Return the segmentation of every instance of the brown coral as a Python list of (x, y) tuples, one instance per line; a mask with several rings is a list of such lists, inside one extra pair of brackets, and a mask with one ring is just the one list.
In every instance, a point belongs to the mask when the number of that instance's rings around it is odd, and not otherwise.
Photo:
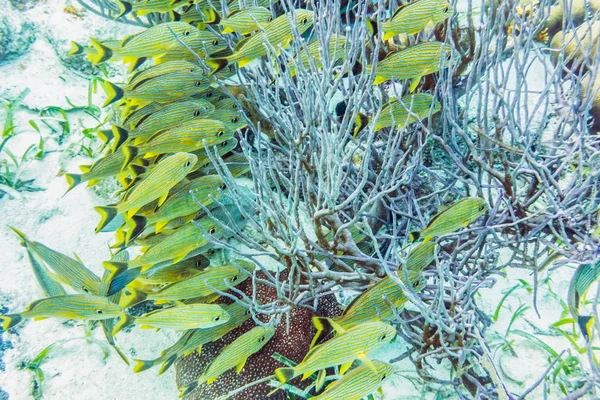
[[(314, 332), (312, 321), (313, 315), (326, 316), (337, 316), (340, 312), (334, 297), (322, 297), (316, 314), (307, 308), (294, 307), (291, 313), (289, 333), (285, 330), (287, 325), (283, 322), (278, 325), (275, 335), (260, 352), (250, 357), (239, 375), (233, 369), (220, 376), (212, 385), (201, 385), (187, 396), (185, 400), (201, 400), (212, 399), (230, 392), (252, 382), (273, 374), (275, 369), (284, 366), (271, 356), (276, 352), (296, 362), (300, 362), (308, 351)], [(198, 378), (211, 360), (215, 358), (222, 348), (256, 325), (254, 321), (250, 319), (237, 329), (227, 334), (219, 341), (203, 346), (201, 356), (196, 352), (177, 361), (176, 365), (177, 385), (181, 387), (190, 383)], [(267, 398), (268, 393), (274, 389), (265, 383), (250, 387), (230, 398), (239, 400), (270, 399), (287, 399), (287, 394), (283, 391), (279, 391)], [(257, 301), (262, 304), (271, 302), (277, 298), (276, 288), (257, 282), (256, 289)], [(252, 284), (249, 280), (237, 287), (249, 296), (252, 291)], [(267, 315), (259, 315), (260, 321), (268, 321)], [(264, 279), (265, 275), (259, 272), (257, 276)], [(285, 280), (287, 274), (282, 273), (281, 280)], [(306, 386), (308, 381), (302, 382)], [(223, 303), (232, 302), (228, 300)]]

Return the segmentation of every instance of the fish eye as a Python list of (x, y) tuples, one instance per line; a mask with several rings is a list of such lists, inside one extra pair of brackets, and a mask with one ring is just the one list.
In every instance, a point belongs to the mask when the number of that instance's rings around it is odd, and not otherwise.
[(217, 317), (216, 316), (214, 320), (216, 321), (219, 321), (220, 319), (220, 317), (218, 316)]
[(202, 266), (202, 262), (201, 260), (197, 260), (196, 263), (196, 267), (200, 267)]
[(202, 82), (200, 81), (196, 81), (195, 84), (196, 88), (197, 87), (201, 86)]
[(190, 34), (190, 32), (191, 31), (188, 30), (184, 31), (184, 35), (187, 36), (191, 35)]
[(267, 18), (267, 22), (272, 22), (273, 19), (272, 16), (271, 16)]
[(443, 10), (444, 13), (448, 12), (449, 8), (449, 6), (446, 6)]
[(231, 121), (233, 122), (231, 123), (236, 123), (240, 120), (239, 119), (238, 117), (234, 117)]
[(227, 146), (228, 142), (229, 141), (225, 141), (221, 143), (221, 146), (225, 148)]
[(99, 314), (103, 314), (103, 310), (99, 309), (95, 311), (97, 312), (95, 313)]
[(308, 19), (306, 18), (305, 18), (300, 22), (304, 25), (308, 23)]
[(479, 211), (484, 211), (485, 209), (485, 205), (482, 205), (479, 207)]
[(219, 130), (218, 132), (217, 130), (217, 136), (219, 137), (223, 135), (224, 133), (224, 131), (223, 130)]
[(212, 43), (213, 46), (217, 46), (219, 44), (219, 40), (218, 39), (214, 39), (212, 42)]
[(224, 184), (223, 184), (218, 187), (222, 190), (225, 190), (226, 189), (226, 185)]
[(207, 91), (206, 97), (208, 98), (212, 97), (213, 93), (209, 91), (208, 93)]
[(198, 117), (200, 115), (200, 111), (199, 110), (195, 110), (193, 115), (195, 116), (193, 117)]
[(413, 283), (413, 288), (417, 288), (419, 286), (419, 282), (417, 281)]
[(232, 277), (232, 282), (238, 281), (236, 280), (238, 279), (237, 275)]
[(383, 376), (382, 374), (381, 381), (382, 381), (386, 379), (387, 375), (385, 373)]
[(451, 60), (452, 54), (451, 52), (447, 52), (446, 56), (447, 60)]
[(83, 291), (87, 293), (90, 293), (89, 289), (87, 287), (83, 287)]
[(211, 227), (208, 232), (211, 234), (214, 234), (216, 232), (216, 228), (215, 227)]
[(191, 165), (191, 161), (188, 160), (185, 165), (185, 167), (189, 167)]
[(380, 339), (381, 341), (382, 339), (382, 341), (386, 339), (387, 335), (385, 334), (383, 334)]

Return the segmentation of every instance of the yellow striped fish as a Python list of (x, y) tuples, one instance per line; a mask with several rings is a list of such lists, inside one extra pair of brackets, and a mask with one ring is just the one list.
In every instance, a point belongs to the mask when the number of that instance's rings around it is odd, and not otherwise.
[[(229, 171), (235, 179), (245, 174), (250, 171), (250, 167), (248, 161), (243, 153), (235, 153), (228, 157), (223, 160)], [(200, 169), (204, 174), (213, 174), (217, 173), (215, 167), (211, 164), (210, 164)]]
[(142, 276), (138, 277), (136, 281), (145, 285), (158, 285), (162, 286), (185, 280), (197, 275), (207, 268), (210, 264), (210, 260), (201, 254), (196, 257), (184, 260), (178, 263), (155, 270), (151, 268)]
[[(93, 57), (97, 52), (97, 49), (92, 46), (86, 46), (78, 43), (74, 41), (71, 41), (71, 49), (66, 54), (70, 56), (86, 54), (89, 57)], [(103, 45), (111, 49), (115, 53), (115, 49), (120, 46), (121, 40), (107, 40), (103, 42)]]
[[(216, 150), (220, 157), (222, 157), (226, 154), (230, 152), (237, 146), (238, 142), (236, 138), (232, 138), (222, 142), (217, 145), (209, 147), (209, 150), (213, 156)], [(202, 149), (192, 152), (198, 157), (198, 161), (195, 166), (191, 172), (197, 171), (197, 170), (207, 166), (212, 165), (206, 149)], [(207, 175), (211, 175), (203, 171), (198, 174)], [(190, 175), (190, 179), (196, 175), (194, 174)]]
[(106, 93), (107, 97), (102, 107), (106, 107), (111, 104), (120, 100), (127, 100), (130, 105), (143, 105), (152, 102), (166, 103), (200, 94), (208, 90), (210, 83), (203, 73), (174, 72), (153, 79), (143, 80), (138, 83), (122, 88), (108, 81), (101, 82), (101, 85)]
[(253, 271), (255, 267), (253, 263), (246, 261), (238, 260), (235, 264), (231, 263), (220, 266), (216, 266), (206, 270), (199, 274), (186, 280), (172, 284), (157, 292), (148, 294), (147, 299), (164, 301), (192, 299), (198, 297), (204, 297), (212, 294), (216, 291), (227, 291), (230, 286), (236, 286), (246, 280)]
[[(313, 322), (317, 331), (312, 342), (311, 347), (316, 343), (323, 330), (330, 328), (340, 331), (340, 327), (347, 330), (363, 323), (380, 319), (385, 320), (393, 318), (394, 313), (389, 304), (393, 304), (397, 308), (402, 308), (407, 299), (402, 290), (390, 277), (386, 276), (366, 290), (349, 304), (341, 316), (334, 318), (313, 317)], [(407, 286), (412, 286), (417, 292), (421, 289), (419, 286), (423, 271), (435, 258), (435, 244), (430, 241), (419, 245), (412, 250), (407, 258), (406, 265), (398, 270), (398, 278)], [(405, 276), (404, 269), (408, 272), (408, 282)]]
[(80, 167), (82, 174), (69, 173), (65, 174), (66, 179), (69, 185), (68, 192), (83, 182), (88, 182), (88, 188), (95, 185), (102, 180), (121, 173), (123, 163), (125, 162), (125, 155), (121, 152), (116, 152), (114, 153), (109, 153), (96, 161), (91, 165), (81, 165)]
[(163, 130), (181, 125), (186, 122), (198, 118), (206, 118), (208, 114), (214, 111), (214, 105), (205, 100), (189, 100), (187, 101), (179, 101), (168, 105), (148, 115), (129, 130), (126, 128), (116, 126), (114, 134), (115, 142), (113, 149), (114, 152), (123, 143), (129, 139), (146, 139)]
[(432, 218), (426, 228), (419, 232), (411, 232), (409, 235), (411, 241), (415, 241), (421, 238), (426, 242), (436, 237), (451, 233), (459, 229), (464, 228), (488, 211), (488, 205), (484, 199), (472, 197), (468, 197), (460, 200), (454, 203), (445, 210)]
[(34, 254), (38, 260), (43, 262), (49, 271), (51, 277), (55, 280), (69, 286), (78, 292), (85, 293), (98, 294), (100, 289), (100, 278), (87, 268), (79, 261), (73, 259), (38, 242), (28, 240), (24, 233), (13, 227), (9, 227), (21, 238), (21, 244)]
[(184, 60), (175, 60), (152, 66), (143, 70), (131, 74), (127, 82), (127, 86), (131, 86), (136, 85), (144, 81), (175, 72), (181, 73), (200, 74), (204, 73), (202, 67), (195, 63)]
[(147, 177), (128, 193), (124, 201), (114, 206), (95, 207), (95, 209), (101, 216), (101, 220), (95, 232), (101, 231), (118, 213), (122, 214), (127, 213), (128, 218), (131, 218), (140, 208), (154, 200), (158, 199), (159, 206), (163, 203), (172, 187), (182, 180), (197, 161), (197, 157), (193, 154), (180, 152), (163, 159), (162, 159)]
[[(184, 22), (168, 22), (155, 25), (140, 32), (140, 33), (129, 36), (124, 39), (116, 50), (120, 56), (124, 57), (124, 63), (130, 63), (135, 66), (139, 64), (140, 60), (149, 57), (157, 57), (171, 51), (176, 50), (187, 51), (183, 43), (189, 47), (200, 50), (206, 47), (210, 53), (225, 49), (225, 42), (216, 35), (208, 31), (201, 31), (189, 24)], [(92, 63), (96, 65), (109, 60), (113, 59), (113, 51), (102, 43), (90, 37), (90, 42), (97, 52), (91, 59)]]
[(223, 28), (221, 32), (224, 34), (229, 33), (236, 32), (242, 35), (246, 35), (265, 27), (273, 20), (271, 11), (264, 7), (250, 7), (248, 8), (231, 12), (226, 18), (222, 19), (220, 23)]
[(373, 85), (377, 85), (394, 78), (398, 80), (411, 79), (410, 92), (414, 91), (422, 77), (436, 72), (440, 70), (440, 64), (443, 63), (447, 67), (452, 57), (452, 46), (443, 43), (434, 41), (432, 42), (423, 42), (407, 48), (396, 53), (389, 55), (378, 64), (375, 71), (375, 77)]
[(376, 372), (366, 366), (360, 366), (353, 369), (338, 380), (330, 384), (323, 393), (311, 398), (311, 400), (359, 400), (368, 396), (378, 390), (381, 386), (393, 373), (393, 367), (389, 364), (374, 359), (373, 364), (375, 366)]
[(115, 19), (132, 12), (138, 17), (154, 12), (161, 13), (166, 13), (171, 12), (177, 8), (189, 4), (189, 0), (149, 0), (138, 2), (129, 2), (122, 0), (114, 0), (119, 10), (118, 14), (115, 17)]
[(325, 369), (340, 365), (340, 375), (344, 374), (356, 359), (360, 360), (367, 366), (376, 372), (376, 369), (371, 360), (367, 357), (367, 353), (374, 351), (390, 341), (396, 334), (396, 330), (392, 326), (382, 322), (369, 322), (357, 326), (341, 333), (323, 344), (313, 347), (307, 354), (301, 363), (292, 368), (277, 368), (274, 373), (283, 384), (299, 375), (303, 375), (302, 380), (306, 379), (316, 371), (321, 371), (317, 379), (317, 388), (321, 387), (325, 379)]
[[(215, 219), (223, 220), (227, 224), (233, 223), (241, 230), (246, 222), (241, 213), (235, 206), (226, 207), (227, 212), (232, 216), (233, 222), (229, 220), (221, 209), (212, 212), (214, 217), (205, 216), (199, 220), (188, 223), (167, 236), (161, 235), (165, 239), (148, 248), (140, 257), (128, 263), (121, 263), (103, 262), (103, 266), (111, 272), (109, 295), (115, 293), (123, 288), (141, 273), (154, 268), (159, 268), (165, 265), (170, 265), (205, 252), (212, 248), (212, 244), (203, 236), (205, 232), (219, 239), (227, 235)], [(142, 268), (136, 272), (137, 267)]]
[(38, 320), (49, 318), (59, 318), (83, 320), (101, 320), (125, 315), (119, 306), (110, 302), (108, 298), (87, 294), (68, 294), (59, 296), (50, 297), (34, 301), (27, 306), (26, 310), (20, 313), (14, 314), (1, 315), (2, 327), (5, 330), (12, 328), (24, 319), (32, 318)]
[[(428, 27), (432, 27), (448, 18), (453, 14), (449, 3), (443, 0), (418, 0), (407, 4), (402, 5), (395, 11), (390, 20), (382, 23), (381, 27), (384, 33), (383, 40), (388, 40), (399, 34), (415, 34)], [(377, 25), (374, 21), (368, 19), (367, 23), (372, 33), (376, 34)]]
[(578, 266), (569, 284), (568, 297), (568, 306), (571, 314), (576, 321), (586, 340), (589, 340), (591, 336), (591, 328), (594, 322), (593, 316), (582, 316), (579, 311), (579, 307), (581, 299), (585, 294), (589, 288), (600, 276), (600, 260), (593, 265), (591, 264), (582, 264)]
[(141, 232), (148, 225), (155, 224), (155, 232), (160, 233), (170, 220), (180, 217), (193, 216), (202, 209), (195, 201), (199, 201), (205, 206), (213, 202), (213, 199), (219, 200), (226, 191), (226, 187), (221, 177), (217, 175), (207, 175), (194, 180), (185, 185), (166, 200), (164, 204), (153, 214), (146, 217), (134, 217), (134, 231), (130, 234), (134, 235), (134, 232)]
[(28, 258), (36, 279), (40, 287), (44, 293), (46, 297), (58, 296), (66, 294), (66, 292), (60, 283), (54, 280), (50, 275), (48, 271), (36, 258), (32, 251), (26, 248), (27, 252)]
[[(123, 150), (125, 157), (124, 168), (140, 154), (144, 154), (146, 159), (160, 154), (180, 152), (190, 152), (201, 149), (205, 147), (205, 141), (207, 146), (212, 146), (220, 143), (233, 137), (233, 131), (229, 130), (222, 121), (207, 119), (195, 119), (170, 129), (160, 132), (151, 138), (146, 142), (138, 146), (124, 146)], [(198, 158), (194, 154), (194, 165)]]
[(113, 336), (126, 326), (133, 324), (139, 325), (144, 328), (183, 330), (205, 328), (211, 328), (222, 324), (228, 321), (230, 317), (228, 313), (220, 306), (216, 304), (191, 304), (187, 305), (179, 305), (172, 307), (151, 312), (138, 317), (128, 315), (126, 318), (121, 318), (115, 326), (113, 330)]
[(197, 350), (200, 355), (201, 353), (202, 345), (218, 340), (226, 334), (239, 326), (244, 322), (249, 319), (251, 315), (249, 310), (245, 307), (236, 302), (228, 305), (221, 305), (230, 316), (229, 320), (223, 324), (212, 328), (202, 329), (197, 329), (186, 332), (174, 345), (161, 352), (160, 357), (153, 360), (135, 360), (134, 372), (140, 372), (158, 365), (162, 365), (159, 371), (159, 375), (166, 371), (179, 357), (185, 356)]
[[(161, 242), (147, 249), (145, 253), (128, 263), (126, 268), (130, 268), (142, 267), (142, 273), (154, 265), (164, 261), (168, 261), (172, 263), (176, 263), (182, 260), (193, 250), (208, 245), (208, 240), (204, 238), (203, 233), (194, 223), (188, 223), (175, 231)], [(224, 231), (211, 218), (206, 218), (196, 222), (210, 234), (218, 236)], [(102, 264), (108, 269), (116, 272), (113, 276), (122, 271), (121, 266), (116, 266), (108, 261)]]
[[(440, 103), (432, 96), (426, 93), (417, 93), (413, 95), (403, 96), (399, 102), (396, 98), (392, 100), (382, 108), (378, 118), (375, 122), (374, 132), (390, 127), (394, 127), (397, 129), (403, 129), (410, 124), (417, 120), (422, 120), (433, 114), (437, 113), (441, 108)], [(357, 126), (355, 132), (355, 137), (369, 122), (369, 118), (362, 114), (358, 114), (356, 122)]]
[(141, 107), (134, 110), (130, 110), (127, 114), (122, 116), (122, 121), (121, 125), (127, 129), (133, 129), (152, 114), (169, 105), (170, 104), (164, 104), (157, 102), (153, 102)]
[[(264, 44), (267, 41), (276, 51), (280, 48), (284, 48), (288, 47), (293, 37), (292, 30), (289, 19), (291, 17), (285, 14), (274, 20), (264, 27), (262, 31), (258, 32), (250, 37), (239, 42), (233, 54), (229, 56), (220, 58), (210, 58), (206, 60), (206, 64), (213, 69), (211, 75), (222, 69), (231, 62), (237, 62), (239, 68), (242, 68), (255, 59), (263, 56), (267, 54), (267, 50)], [(313, 11), (300, 9), (295, 11), (296, 19), (296, 25), (300, 35), (313, 25)]]
[[(318, 69), (322, 68), (321, 55), (322, 51), (321, 46), (321, 42), (317, 39), (310, 43), (307, 47), (308, 52), (302, 50), (297, 61), (298, 64), (303, 66), (303, 68), (310, 71), (311, 65), (313, 61)], [(346, 37), (342, 35), (332, 34), (329, 40), (329, 64), (334, 65), (339, 61), (345, 59), (346, 53)], [(294, 63), (290, 63), (289, 67), (291, 76), (296, 75)]]
[(199, 385), (206, 382), (210, 386), (220, 375), (235, 367), (238, 374), (241, 372), (248, 358), (262, 349), (275, 334), (275, 327), (267, 327), (257, 326), (242, 335), (233, 342), (224, 348), (220, 353), (210, 364), (205, 372), (199, 377), (197, 381), (180, 389), (180, 397), (189, 393)]

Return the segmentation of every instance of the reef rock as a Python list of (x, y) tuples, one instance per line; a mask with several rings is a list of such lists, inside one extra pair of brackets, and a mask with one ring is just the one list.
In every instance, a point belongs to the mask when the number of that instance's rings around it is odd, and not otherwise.
[(27, 52), (36, 38), (35, 31), (35, 25), (30, 22), (25, 22), (21, 24), (17, 24), (14, 20), (4, 17), (0, 21), (0, 62), (12, 57), (17, 57)]
[[(250, 357), (239, 375), (233, 369), (220, 376), (212, 385), (201, 385), (188, 395), (184, 400), (199, 400), (214, 399), (252, 382), (273, 374), (275, 369), (285, 366), (271, 356), (276, 352), (296, 362), (301, 362), (308, 350), (315, 331), (312, 324), (313, 315), (326, 316), (337, 316), (341, 312), (334, 297), (330, 296), (321, 298), (316, 314), (305, 308), (296, 308), (291, 312), (290, 327), (287, 333), (285, 321), (278, 325), (275, 335), (260, 352)], [(198, 378), (206, 368), (209, 362), (217, 356), (222, 348), (256, 325), (254, 321), (250, 319), (237, 329), (227, 334), (219, 341), (203, 346), (201, 356), (196, 352), (180, 359), (175, 364), (177, 376), (176, 380), (179, 387), (189, 384)], [(268, 397), (268, 393), (274, 389), (265, 383), (261, 383), (250, 387), (230, 398), (234, 400), (248, 400), (269, 399), (273, 400), (288, 399), (285, 391), (281, 390)], [(267, 285), (257, 282), (257, 301), (264, 304), (277, 298), (276, 289)], [(252, 291), (252, 282), (248, 280), (237, 288), (249, 296)], [(308, 385), (308, 380), (300, 383), (294, 380), (293, 385)], [(268, 321), (267, 315), (261, 315), (261, 321)], [(259, 272), (257, 276), (264, 279), (264, 275)], [(287, 278), (282, 274), (282, 281)], [(223, 301), (227, 303), (232, 301)]]

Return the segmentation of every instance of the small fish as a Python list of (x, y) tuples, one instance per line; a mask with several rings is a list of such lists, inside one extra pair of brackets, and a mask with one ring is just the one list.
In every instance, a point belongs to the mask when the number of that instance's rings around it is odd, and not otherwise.
[[(207, 149), (201, 149), (196, 151), (192, 152), (194, 154), (198, 157), (198, 161), (192, 172), (202, 169), (202, 171), (198, 172), (198, 176), (209, 175), (213, 175), (217, 172), (210, 173), (206, 172), (203, 168), (212, 164), (208, 155), (207, 154)], [(209, 148), (210, 153), (214, 156), (215, 150), (221, 158), (222, 157), (237, 147), (238, 142), (236, 138), (232, 138), (210, 147)], [(196, 174), (192, 174), (188, 176), (191, 179), (196, 177)]]
[(419, 232), (411, 232), (409, 235), (411, 241), (413, 242), (421, 238), (426, 242), (436, 237), (451, 233), (459, 229), (464, 228), (488, 211), (488, 205), (484, 199), (472, 197), (468, 197), (457, 201), (443, 211), (432, 218), (426, 228)]
[[(243, 9), (245, 2), (241, 2), (238, 0), (229, 0), (228, 3), (228, 9), (230, 13)], [(255, 4), (259, 7), (271, 7), (271, 0), (253, 0), (247, 4)], [(203, 3), (209, 4), (207, 0), (199, 0)], [(277, 4), (279, 0), (274, 0), (272, 4)]]
[(33, 253), (37, 260), (42, 262), (48, 269), (51, 277), (56, 281), (68, 285), (76, 291), (82, 293), (98, 294), (100, 289), (100, 278), (87, 268), (79, 261), (73, 259), (38, 242), (28, 240), (24, 233), (13, 227), (9, 227), (21, 238), (21, 243), (29, 251)]
[[(242, 68), (252, 61), (267, 54), (267, 49), (264, 43), (268, 42), (276, 51), (280, 48), (284, 48), (288, 47), (293, 37), (292, 31), (292, 27), (289, 20), (290, 16), (287, 14), (283, 14), (264, 27), (262, 31), (258, 32), (250, 37), (239, 42), (232, 55), (220, 58), (210, 58), (206, 60), (206, 64), (213, 69), (211, 75), (222, 69), (231, 62), (237, 62), (239, 68)], [(296, 26), (300, 34), (301, 34), (311, 27), (313, 23), (313, 12), (308, 10), (299, 9), (295, 11), (296, 21)]]
[(126, 326), (133, 324), (139, 325), (143, 328), (147, 327), (151, 328), (164, 329), (183, 330), (205, 328), (211, 328), (229, 321), (230, 316), (220, 305), (212, 304), (190, 304), (188, 305), (179, 305), (172, 307), (151, 312), (139, 317), (130, 316), (120, 319), (113, 329), (113, 336)]
[(220, 23), (223, 28), (221, 32), (223, 34), (236, 32), (242, 35), (247, 35), (267, 26), (273, 19), (271, 11), (264, 7), (250, 7), (248, 8), (231, 12), (226, 18), (222, 19)]
[(235, 226), (242, 230), (247, 222), (240, 210), (235, 206), (226, 206), (225, 210), (232, 217), (232, 221), (222, 209), (212, 210), (212, 217), (205, 216), (198, 220), (187, 224), (179, 228), (159, 242), (145, 250), (143, 254), (129, 263), (118, 263), (106, 262), (102, 265), (111, 272), (111, 282), (108, 294), (112, 294), (122, 289), (141, 273), (152, 269), (170, 265), (206, 252), (214, 246), (203, 236), (205, 232), (218, 239), (227, 238), (230, 232), (225, 232), (215, 219), (220, 220), (230, 226)]
[(33, 302), (28, 305), (25, 311), (17, 314), (13, 314), (1, 315), (2, 327), (5, 331), (13, 327), (19, 323), (24, 319), (32, 318), (38, 320), (49, 318), (61, 318), (83, 320), (100, 320), (112, 318), (119, 316), (124, 317), (125, 315), (122, 309), (118, 305), (111, 303), (108, 298), (87, 294), (69, 294), (65, 295), (44, 298)]
[(262, 349), (275, 334), (275, 327), (267, 327), (257, 326), (245, 333), (223, 349), (220, 353), (210, 364), (205, 372), (199, 377), (197, 381), (180, 389), (180, 397), (189, 393), (199, 385), (206, 382), (210, 386), (220, 375), (235, 367), (238, 374), (241, 372), (248, 358)]
[[(422, 77), (436, 72), (440, 70), (440, 65), (449, 66), (449, 62), (452, 58), (452, 46), (443, 43), (434, 41), (432, 42), (423, 42), (389, 55), (378, 64), (375, 71), (375, 77), (373, 85), (378, 85), (394, 78), (398, 80), (411, 79), (412, 81), (409, 89), (412, 93), (420, 81)], [(444, 57), (446, 61), (441, 61)]]
[(140, 372), (158, 365), (162, 365), (158, 373), (160, 375), (166, 371), (179, 357), (185, 356), (197, 350), (199, 355), (201, 353), (202, 345), (218, 340), (226, 334), (239, 326), (250, 318), (251, 314), (249, 310), (241, 304), (235, 302), (228, 305), (221, 305), (230, 316), (229, 320), (222, 324), (212, 328), (191, 330), (187, 332), (172, 346), (161, 352), (160, 357), (153, 360), (135, 360), (134, 372)]
[[(320, 345), (313, 347), (307, 354), (301, 363), (292, 368), (279, 368), (274, 371), (276, 376), (283, 384), (299, 375), (303, 375), (302, 380), (306, 379), (316, 371), (324, 371), (328, 368), (340, 365), (340, 376), (345, 373), (356, 359), (358, 359), (377, 374), (377, 369), (371, 360), (367, 357), (367, 353), (376, 350), (393, 339), (396, 334), (395, 328), (383, 322), (368, 322), (354, 327), (346, 331), (342, 330), (338, 335)], [(323, 385), (326, 377), (324, 372), (320, 372), (317, 381), (317, 389)]]
[(375, 371), (368, 367), (363, 365), (353, 369), (342, 377), (329, 385), (323, 393), (311, 398), (311, 400), (359, 400), (368, 396), (378, 390), (381, 386), (393, 373), (393, 367), (389, 364), (374, 359), (373, 364), (377, 370)]
[[(234, 178), (237, 178), (247, 173), (250, 169), (248, 161), (243, 153), (235, 153), (230, 156), (225, 158), (223, 161)], [(217, 173), (215, 167), (211, 164), (210, 164), (200, 169), (201, 172), (205, 174), (213, 174)]]
[(192, 298), (208, 296), (218, 291), (224, 292), (228, 290), (230, 286), (236, 286), (246, 280), (253, 271), (255, 267), (253, 263), (246, 261), (238, 260), (237, 262), (213, 267), (208, 269), (197, 275), (186, 280), (169, 285), (157, 292), (148, 294), (147, 298), (151, 300), (160, 300), (164, 301), (192, 299)]
[(154, 113), (165, 107), (169, 105), (157, 102), (147, 103), (146, 105), (136, 109), (130, 109), (122, 116), (122, 122), (120, 125), (124, 127), (129, 130), (133, 129), (143, 121)]
[(117, 213), (122, 214), (127, 213), (127, 217), (130, 218), (143, 206), (157, 199), (159, 206), (165, 201), (171, 188), (183, 179), (195, 164), (198, 158), (195, 155), (181, 152), (162, 159), (147, 177), (128, 193), (124, 201), (114, 206), (94, 207), (101, 216), (101, 220), (95, 232), (100, 231), (115, 217)]
[[(399, 34), (415, 34), (421, 31), (427, 27), (432, 27), (452, 16), (452, 11), (449, 3), (443, 0), (418, 0), (407, 4), (402, 5), (395, 11), (390, 20), (382, 23), (381, 27), (384, 33), (383, 38), (386, 41)], [(376, 21), (371, 20), (367, 20), (367, 24), (373, 35), (377, 33), (377, 26)]]
[(201, 66), (195, 63), (184, 60), (174, 60), (149, 67), (145, 69), (131, 74), (127, 82), (127, 86), (133, 86), (147, 80), (152, 79), (172, 73), (187, 73), (194, 75), (203, 74), (203, 70)]
[(50, 297), (54, 296), (65, 295), (66, 292), (60, 283), (54, 280), (50, 275), (47, 269), (36, 259), (34, 254), (28, 249), (27, 250), (28, 258), (37, 281), (40, 287), (44, 293), (46, 297)]
[[(176, 20), (186, 22), (191, 24), (196, 23), (195, 25), (200, 29), (205, 29), (205, 24), (213, 24), (221, 22), (219, 14), (215, 11), (214, 7), (217, 3), (210, 3), (205, 0), (197, 0), (181, 13), (174, 12), (174, 16)], [(220, 3), (219, 5), (219, 11), (220, 9)]]
[(82, 174), (69, 173), (65, 174), (66, 179), (69, 185), (66, 193), (67, 193), (78, 185), (84, 182), (88, 182), (88, 188), (95, 185), (104, 179), (121, 174), (122, 166), (125, 161), (125, 155), (120, 152), (116, 152), (114, 153), (109, 153), (96, 161), (91, 165), (81, 165), (80, 167)]
[(106, 80), (100, 84), (106, 93), (107, 98), (103, 106), (104, 107), (121, 100), (126, 100), (129, 105), (144, 105), (151, 102), (168, 103), (184, 98), (200, 94), (208, 90), (210, 83), (203, 73), (175, 72), (158, 77), (141, 81), (138, 83), (126, 86), (122, 88)]
[[(162, 131), (156, 134), (144, 143), (138, 146), (124, 146), (123, 149), (125, 156), (124, 168), (140, 154), (144, 154), (146, 159), (147, 158), (166, 153), (185, 152), (190, 152), (205, 148), (205, 142), (207, 146), (217, 145), (220, 143), (233, 137), (233, 131), (229, 130), (223, 122), (210, 119), (195, 119), (178, 126)], [(198, 157), (194, 156), (196, 162)]]
[(153, 12), (162, 13), (167, 13), (171, 12), (177, 8), (189, 4), (189, 0), (148, 0), (140, 2), (129, 2), (122, 0), (114, 0), (119, 10), (117, 15), (115, 17), (115, 20), (131, 12), (135, 13), (136, 17), (140, 17)]
[[(400, 101), (393, 99), (381, 109), (379, 116), (375, 123), (374, 132), (390, 127), (394, 127), (397, 129), (402, 129), (417, 120), (422, 120), (433, 114), (437, 113), (441, 108), (440, 103), (432, 96), (426, 93), (417, 93), (402, 97)], [(362, 114), (358, 114), (356, 121), (355, 137), (369, 122), (369, 118)]]
[(159, 234), (170, 221), (178, 217), (193, 216), (202, 209), (195, 201), (199, 201), (205, 206), (221, 198), (226, 191), (226, 187), (221, 177), (217, 175), (207, 175), (194, 180), (185, 185), (166, 200), (164, 204), (153, 214), (146, 217), (134, 217), (133, 222), (132, 235), (136, 232), (141, 232), (148, 225), (155, 224), (155, 232)]
[(568, 297), (568, 304), (569, 310), (574, 320), (576, 320), (580, 329), (586, 340), (589, 340), (591, 336), (591, 328), (593, 325), (593, 316), (582, 316), (579, 311), (579, 307), (581, 299), (585, 294), (589, 288), (600, 276), (600, 260), (593, 265), (591, 264), (580, 264), (577, 268), (569, 284)]
[[(70, 56), (79, 55), (85, 54), (89, 58), (97, 53), (97, 49), (92, 46), (86, 46), (78, 43), (74, 41), (71, 41), (71, 49), (66, 54)], [(107, 47), (113, 49), (113, 53), (115, 48), (118, 48), (121, 42), (120, 40), (107, 40), (102, 43)]]
[[(390, 307), (390, 302), (397, 308), (403, 307), (407, 299), (402, 290), (390, 277), (386, 276), (366, 290), (349, 304), (342, 315), (335, 318), (313, 317), (313, 322), (317, 331), (310, 346), (313, 347), (324, 330), (332, 328), (338, 331), (340, 327), (347, 330), (363, 323), (378, 320), (387, 320), (393, 318), (395, 312)], [(411, 251), (404, 266), (397, 271), (398, 277), (405, 285), (413, 287), (417, 292), (421, 289), (419, 285), (423, 270), (435, 259), (435, 244), (430, 241), (420, 244)], [(404, 269), (408, 272), (408, 282), (405, 276)]]
[(147, 285), (168, 285), (188, 279), (199, 274), (210, 265), (210, 260), (202, 255), (197, 255), (196, 257), (184, 260), (178, 263), (156, 269), (150, 268), (144, 275), (137, 278), (136, 281)]
[[(226, 48), (226, 43), (216, 35), (208, 31), (201, 31), (186, 22), (168, 22), (154, 25), (136, 34), (126, 37), (116, 50), (125, 63), (130, 63), (135, 67), (147, 58), (160, 56), (170, 51), (176, 50), (187, 51), (183, 43), (193, 49), (208, 49), (209, 54)], [(90, 42), (97, 51), (91, 60), (94, 65), (113, 59), (113, 50), (97, 40), (90, 38)]]
[[(311, 69), (311, 64), (313, 61), (317, 69), (322, 69), (321, 53), (323, 53), (321, 41), (317, 39), (310, 43), (307, 47), (308, 53), (303, 49), (299, 57), (298, 64), (303, 66), (304, 69), (310, 71)], [(334, 65), (339, 61), (345, 59), (346, 55), (346, 37), (342, 35), (332, 34), (329, 40), (329, 64)], [(292, 62), (288, 66), (291, 76), (294, 76), (296, 72)]]
[(117, 150), (119, 146), (129, 139), (142, 140), (150, 137), (163, 130), (181, 125), (191, 120), (199, 118), (205, 118), (214, 111), (214, 106), (209, 102), (205, 100), (190, 100), (188, 101), (180, 101), (170, 104), (159, 110), (148, 115), (131, 128), (117, 126), (114, 133), (115, 143), (113, 147), (113, 151)]

